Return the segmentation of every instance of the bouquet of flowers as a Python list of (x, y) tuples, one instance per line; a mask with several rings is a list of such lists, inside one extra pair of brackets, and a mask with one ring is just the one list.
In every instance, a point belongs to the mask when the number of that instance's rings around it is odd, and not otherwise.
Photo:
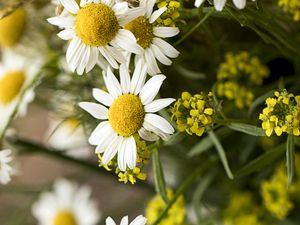
[(300, 145), (300, 0), (294, 0), (232, 0), (51, 0), (0, 0), (0, 225), (99, 225), (289, 225), (298, 225), (300, 220), (297, 211), (300, 207), (300, 154), (296, 152)]

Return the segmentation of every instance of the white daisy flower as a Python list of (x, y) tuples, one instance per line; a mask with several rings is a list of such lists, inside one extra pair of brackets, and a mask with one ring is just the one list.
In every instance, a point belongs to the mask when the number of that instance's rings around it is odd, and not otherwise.
[(80, 126), (80, 122), (76, 119), (70, 119), (63, 121), (56, 119), (51, 119), (50, 124), (47, 136), (49, 145), (54, 148), (61, 151), (67, 155), (76, 158), (80, 158), (80, 159), (89, 157), (91, 152), (89, 148), (87, 143), (86, 138), (83, 127)]
[(125, 28), (131, 31), (135, 36), (137, 40), (139, 45), (144, 49), (143, 54), (135, 56), (135, 62), (140, 59), (141, 59), (143, 63), (148, 65), (148, 74), (153, 75), (157, 74), (161, 72), (159, 68), (156, 60), (165, 65), (171, 65), (172, 61), (168, 58), (175, 58), (180, 54), (174, 47), (161, 38), (167, 38), (175, 36), (179, 33), (179, 29), (176, 27), (171, 27), (155, 26), (154, 24), (157, 19), (167, 10), (167, 7), (163, 7), (155, 11), (152, 11), (157, 0), (141, 0), (140, 3), (141, 7), (145, 9), (143, 15), (137, 18), (125, 26)]
[(2, 62), (0, 62), (0, 115), (1, 119), (0, 128), (0, 136), (2, 135), (4, 130), (12, 119), (13, 115), (18, 114), (16, 115), (25, 116), (27, 109), (27, 105), (32, 102), (35, 96), (33, 89), (34, 87), (30, 88), (40, 68), (41, 64), (39, 61), (34, 61), (34, 62), (26, 60), (25, 58), (10, 51), (4, 51), (2, 57)]
[[(137, 217), (129, 224), (128, 217), (128, 216), (123, 217), (121, 221), (120, 225), (145, 225), (147, 221), (147, 220), (144, 216), (140, 215)], [(106, 220), (106, 225), (116, 225), (116, 224), (112, 218), (110, 217), (109, 216)]]
[(2, 184), (6, 184), (10, 182), (11, 180), (11, 176), (15, 173), (13, 169), (10, 164), (12, 161), (12, 157), (11, 155), (12, 151), (8, 149), (4, 150), (1, 150), (0, 153), (0, 183)]
[(113, 68), (118, 68), (118, 63), (126, 63), (126, 59), (123, 54), (123, 51), (139, 54), (142, 54), (142, 49), (136, 42), (134, 35), (129, 31), (121, 27), (141, 15), (143, 9), (140, 7), (133, 9), (129, 9), (127, 2), (117, 3), (116, 0), (81, 0), (80, 7), (75, 0), (60, 0), (60, 2), (69, 13), (71, 16), (60, 16), (49, 18), (48, 22), (54, 25), (65, 28), (57, 35), (64, 40), (71, 40), (67, 50), (66, 57), (67, 62), (71, 70), (76, 72), (81, 75), (85, 72), (89, 72), (97, 63), (104, 64), (104, 57)]
[(99, 212), (95, 202), (91, 198), (91, 189), (87, 186), (77, 187), (79, 186), (67, 180), (63, 179), (58, 179), (54, 184), (54, 190), (50, 192), (43, 193), (38, 200), (33, 206), (32, 209), (33, 216), (37, 219), (39, 225), (96, 225), (100, 218), (100, 212)]
[(154, 76), (145, 83), (147, 72), (147, 65), (143, 65), (139, 60), (131, 79), (127, 68), (123, 63), (120, 67), (120, 83), (109, 68), (104, 76), (104, 81), (109, 93), (103, 91), (99, 89), (93, 89), (93, 97), (102, 104), (86, 102), (79, 103), (80, 107), (85, 110), (97, 119), (106, 120), (100, 123), (92, 133), (89, 139), (89, 143), (97, 146), (95, 152), (98, 153), (103, 153), (102, 162), (105, 165), (109, 163), (118, 152), (118, 166), (121, 171), (126, 171), (127, 166), (131, 169), (135, 169), (137, 156), (136, 147), (136, 143), (133, 135), (137, 133), (143, 139), (149, 141), (155, 141), (160, 137), (165, 140), (168, 139), (169, 135), (174, 133), (174, 129), (167, 120), (155, 113), (171, 104), (175, 99), (170, 98), (154, 100), (166, 76), (162, 75), (158, 75)]
[[(225, 5), (226, 1), (227, 0), (214, 0), (213, 2), (216, 10), (218, 11), (222, 11)], [(241, 9), (245, 8), (246, 4), (246, 0), (233, 0), (234, 5), (239, 9)], [(201, 5), (205, 0), (195, 0), (195, 7), (200, 7)]]

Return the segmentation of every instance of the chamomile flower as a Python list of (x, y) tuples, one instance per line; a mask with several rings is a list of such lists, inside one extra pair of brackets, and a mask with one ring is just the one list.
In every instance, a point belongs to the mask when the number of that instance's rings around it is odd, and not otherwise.
[(39, 61), (29, 61), (22, 57), (10, 51), (4, 51), (2, 57), (2, 62), (0, 62), (0, 114), (1, 118), (0, 129), (0, 135), (11, 120), (17, 110), (17, 115), (24, 116), (26, 113), (28, 104), (33, 101), (35, 95), (33, 89), (34, 88), (30, 88), (36, 76), (41, 65)]
[(80, 7), (75, 0), (60, 0), (60, 2), (69, 13), (69, 16), (57, 16), (48, 19), (48, 22), (54, 25), (64, 28), (58, 35), (62, 40), (71, 40), (66, 53), (66, 59), (69, 66), (72, 71), (76, 71), (80, 76), (85, 72), (83, 71), (90, 72), (97, 63), (104, 64), (106, 60), (113, 68), (118, 68), (119, 63), (125, 63), (126, 61), (122, 51), (138, 54), (142, 54), (142, 49), (136, 42), (134, 35), (129, 31), (120, 27), (141, 15), (142, 10), (141, 6), (131, 10), (126, 2), (118, 3), (114, 0), (80, 0)]
[(7, 149), (5, 150), (1, 150), (0, 153), (0, 183), (2, 184), (6, 184), (10, 182), (11, 181), (11, 177), (14, 173), (14, 171), (10, 164), (12, 161), (11, 150)]
[(91, 152), (88, 146), (85, 135), (84, 130), (82, 126), (80, 126), (80, 121), (74, 118), (71, 118), (64, 121), (61, 121), (57, 119), (51, 119), (48, 134), (47, 136), (49, 145), (62, 152), (69, 156), (76, 158), (88, 158)]
[(177, 27), (157, 26), (156, 21), (168, 8), (166, 7), (162, 7), (155, 11), (152, 11), (157, 0), (141, 0), (140, 5), (145, 9), (143, 15), (137, 18), (131, 22), (124, 26), (133, 33), (136, 38), (139, 45), (144, 49), (143, 54), (135, 56), (135, 62), (141, 59), (143, 63), (148, 65), (148, 74), (153, 75), (157, 74), (161, 72), (157, 64), (157, 60), (165, 65), (171, 65), (172, 61), (168, 58), (175, 58), (180, 54), (174, 47), (161, 38), (167, 38), (175, 36), (179, 33), (179, 29)]
[(121, 171), (126, 171), (127, 166), (131, 169), (135, 169), (137, 158), (137, 151), (136, 142), (134, 138), (134, 134), (138, 134), (142, 139), (149, 141), (155, 141), (160, 137), (166, 140), (174, 131), (174, 129), (167, 120), (155, 113), (171, 104), (175, 100), (170, 98), (154, 100), (166, 76), (162, 75), (157, 75), (151, 78), (145, 83), (147, 72), (147, 66), (142, 64), (139, 60), (131, 79), (127, 68), (123, 63), (120, 67), (120, 83), (109, 68), (104, 75), (104, 81), (109, 93), (103, 91), (99, 89), (93, 89), (93, 97), (102, 104), (86, 102), (79, 103), (80, 107), (88, 112), (97, 119), (103, 120), (92, 133), (89, 139), (89, 143), (97, 146), (95, 152), (98, 153), (104, 153), (102, 159), (102, 164), (107, 165), (114, 157), (118, 152), (118, 165)]
[[(222, 11), (225, 5), (226, 1), (227, 0), (214, 0), (213, 2), (216, 10), (218, 11)], [(245, 8), (246, 4), (246, 0), (233, 0), (233, 2), (236, 7), (236, 8), (241, 9)], [(195, 0), (195, 7), (200, 7), (201, 5), (204, 1), (205, 0)]]
[(39, 225), (96, 225), (100, 218), (100, 213), (97, 208), (95, 202), (91, 198), (91, 189), (87, 186), (78, 187), (76, 184), (64, 179), (60, 179), (54, 182), (54, 190), (51, 192), (42, 193), (37, 202), (33, 204), (32, 211), (33, 215), (37, 220)]
[[(131, 223), (129, 223), (128, 218), (128, 216), (123, 217), (121, 221), (120, 225), (145, 225), (147, 221), (147, 219), (141, 215), (140, 215), (134, 219)], [(106, 225), (116, 225), (116, 224), (112, 218), (110, 217), (109, 216), (106, 220)]]

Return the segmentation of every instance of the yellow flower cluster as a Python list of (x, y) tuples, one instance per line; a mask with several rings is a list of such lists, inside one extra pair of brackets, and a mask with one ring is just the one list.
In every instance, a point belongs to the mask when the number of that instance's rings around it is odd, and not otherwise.
[(211, 91), (208, 95), (204, 93), (196, 94), (193, 96), (187, 92), (183, 92), (180, 98), (176, 101), (172, 110), (172, 118), (176, 123), (179, 131), (182, 132), (186, 131), (190, 135), (195, 134), (199, 136), (202, 136), (206, 128), (208, 128), (214, 124), (215, 120), (216, 112), (213, 101)]
[(287, 183), (286, 185), (287, 177), (284, 171), (285, 171), (283, 166), (280, 166), (273, 175), (270, 180), (266, 181), (264, 181), (261, 185), (262, 195), (265, 208), (277, 218), (281, 220), (285, 218), (292, 209), (293, 209), (294, 205), (290, 198), (289, 193), (289, 189), (287, 189)]
[(181, 5), (179, 1), (175, 0), (157, 0), (157, 6), (158, 8), (167, 7), (167, 9), (156, 21), (159, 25), (166, 26), (172, 26), (172, 27), (176, 26), (176, 22), (177, 22), (180, 16), (180, 12), (179, 12)]
[[(186, 210), (185, 212), (185, 206), (184, 197), (180, 196), (173, 205), (166, 216), (159, 224), (160, 225), (183, 225), (184, 223)], [(146, 217), (148, 221), (149, 224), (153, 224), (160, 215), (166, 206), (166, 204), (161, 197), (161, 196), (157, 195), (152, 199), (150, 200), (147, 206), (146, 211)], [(168, 189), (167, 191), (167, 195), (170, 201), (174, 196), (174, 194), (172, 190)]]
[(219, 67), (217, 75), (218, 84), (217, 85), (217, 94), (222, 97), (225, 97), (230, 100), (234, 100), (237, 107), (240, 108), (249, 107), (253, 101), (254, 97), (251, 87), (256, 85), (257, 86), (263, 84), (263, 79), (269, 75), (269, 71), (267, 67), (263, 65), (257, 57), (253, 57), (247, 52), (244, 51), (237, 54), (234, 54), (230, 52), (225, 55), (225, 61)]
[(293, 19), (296, 21), (299, 21), (300, 19), (300, 1), (298, 0), (279, 0), (278, 3), (279, 6), (283, 8), (283, 10), (293, 15)]
[(224, 225), (235, 225), (239, 224), (248, 225), (262, 225), (262, 224), (259, 220), (257, 212), (257, 208), (253, 200), (251, 193), (245, 192), (234, 192), (230, 197), (230, 201), (228, 206), (224, 211)]
[(138, 135), (134, 135), (137, 147), (137, 166), (133, 169), (132, 170), (128, 168), (125, 172), (121, 171), (118, 167), (118, 163), (116, 157), (112, 160), (106, 165), (103, 164), (101, 154), (98, 154), (99, 162), (99, 166), (104, 168), (108, 171), (112, 171), (111, 167), (115, 167), (115, 172), (118, 176), (119, 177), (118, 181), (125, 183), (125, 184), (129, 182), (134, 185), (137, 181), (137, 179), (140, 180), (146, 180), (147, 176), (146, 174), (142, 172), (142, 168), (147, 164), (149, 163), (150, 155), (151, 157), (151, 152), (147, 145), (145, 141), (141, 140)]
[(284, 132), (298, 136), (300, 135), (300, 96), (295, 96), (292, 94), (290, 94), (285, 90), (281, 92), (276, 91), (274, 94), (276, 96), (273, 98), (267, 98), (265, 102), (266, 102), (267, 107), (264, 108), (262, 112), (259, 116), (259, 118), (262, 122), (262, 128), (264, 129), (267, 136), (271, 136), (274, 130), (277, 136), (279, 136)]

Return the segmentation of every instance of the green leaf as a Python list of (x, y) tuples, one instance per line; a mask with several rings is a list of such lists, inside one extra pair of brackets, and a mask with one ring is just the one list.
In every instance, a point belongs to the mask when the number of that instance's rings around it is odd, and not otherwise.
[(167, 196), (165, 181), (165, 180), (161, 164), (159, 157), (158, 150), (156, 147), (154, 150), (153, 148), (153, 165), (154, 179), (156, 192), (159, 193), (162, 198), (165, 202), (167, 205), (169, 201), (169, 200)]
[(213, 131), (209, 131), (208, 133), (213, 143), (216, 148), (219, 155), (221, 161), (227, 174), (230, 179), (233, 179), (233, 177), (232, 173), (228, 164), (228, 161), (226, 156), (225, 151), (219, 140)]
[(293, 179), (295, 166), (295, 149), (294, 136), (291, 134), (289, 134), (287, 139), (286, 152), (286, 164), (287, 168), (288, 184), (289, 185), (291, 184)]
[(265, 136), (265, 133), (263, 129), (252, 125), (240, 123), (230, 123), (226, 126), (233, 130), (241, 132), (249, 135), (256, 136)]
[(203, 79), (201, 80), (206, 79), (206, 75), (202, 73), (189, 70), (181, 66), (176, 66), (176, 70), (183, 76), (187, 78), (195, 80), (201, 79)]
[[(206, 151), (214, 146), (214, 144), (210, 136), (205, 136), (207, 137), (202, 138), (200, 142), (194, 145), (191, 149), (188, 154), (188, 157), (193, 157), (197, 155), (199, 155)], [(231, 130), (225, 127), (222, 127), (216, 131), (216, 134), (219, 138), (221, 140), (226, 137), (229, 136), (232, 132)]]
[(265, 153), (255, 159), (240, 169), (235, 173), (235, 177), (239, 177), (251, 174), (252, 173), (260, 170), (266, 166), (270, 164), (276, 160), (280, 157), (281, 157), (285, 150), (285, 144), (281, 144), (283, 145), (280, 145), (271, 150), (269, 150)]

